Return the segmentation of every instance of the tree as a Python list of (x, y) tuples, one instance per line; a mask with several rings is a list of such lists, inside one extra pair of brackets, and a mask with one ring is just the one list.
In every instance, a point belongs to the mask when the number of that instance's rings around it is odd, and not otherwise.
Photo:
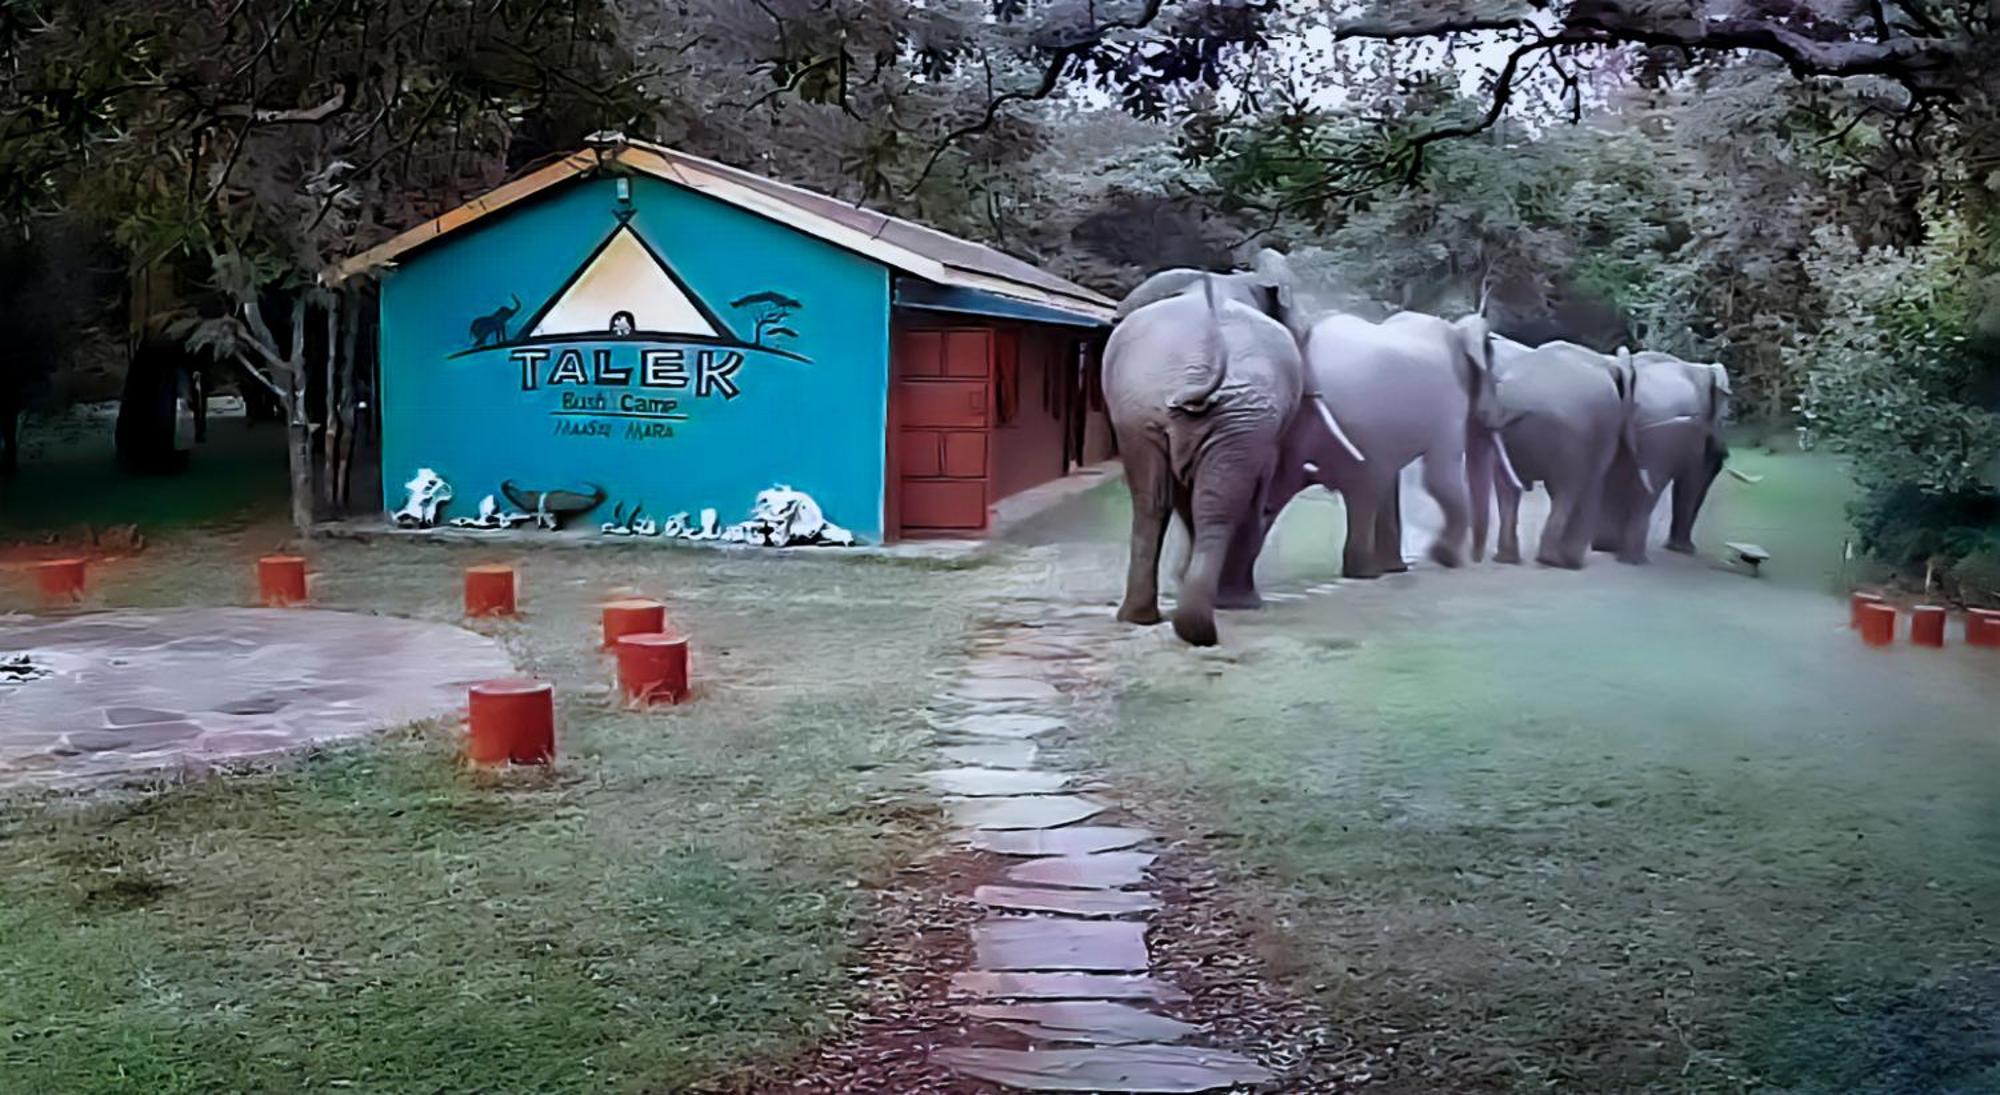
[[(611, 40), (608, 15), (596, 1), (554, 5), (526, 0), (386, 0), (380, 3), (235, 4), (192, 19), (185, 5), (152, 0), (30, 0), (0, 12), (0, 50), (14, 61), (0, 70), (0, 219), (28, 222), (57, 207), (76, 209), (109, 228), (136, 273), (166, 263), (185, 271), (220, 308), (182, 315), (175, 331), (235, 363), (283, 404), (289, 425), (294, 522), (303, 528), (312, 521), (315, 416), (329, 444), (353, 417), (336, 364), (346, 327), (340, 300), (319, 278), (333, 262), (495, 183), (509, 169), (606, 124), (623, 124), (638, 108), (637, 75)], [(316, 416), (306, 400), (316, 389), (326, 402)]]

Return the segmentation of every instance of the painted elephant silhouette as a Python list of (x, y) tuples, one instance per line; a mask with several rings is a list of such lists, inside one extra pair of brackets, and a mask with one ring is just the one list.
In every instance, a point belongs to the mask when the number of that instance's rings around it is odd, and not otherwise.
[(491, 313), (477, 317), (470, 323), (469, 332), (475, 350), (490, 343), (497, 345), (504, 342), (508, 336), (508, 324), (519, 311), (521, 306), (517, 296), (510, 294), (511, 304), (497, 309)]

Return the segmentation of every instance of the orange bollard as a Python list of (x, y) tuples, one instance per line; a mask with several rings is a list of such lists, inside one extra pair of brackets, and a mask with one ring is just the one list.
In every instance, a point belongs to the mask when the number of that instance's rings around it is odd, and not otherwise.
[(1850, 628), (1858, 628), (1862, 626), (1863, 610), (1866, 605), (1884, 603), (1884, 598), (1880, 595), (1875, 593), (1856, 591), (1850, 595)]
[(1986, 609), (1968, 609), (1965, 616), (1966, 641), (1968, 645), (1986, 647), (2000, 647), (2000, 610)]
[(39, 589), (45, 601), (51, 603), (66, 603), (80, 600), (85, 590), (87, 563), (82, 559), (61, 559), (36, 563), (33, 567)]
[(501, 565), (486, 565), (468, 568), (465, 573), (465, 609), (467, 615), (476, 617), (496, 615), (510, 616), (516, 613), (516, 577), (512, 567)]
[(1911, 609), (1910, 641), (1916, 645), (1941, 648), (1945, 645), (1945, 626), (1947, 614), (1945, 607), (1933, 605), (1919, 605)]
[(469, 693), (467, 759), (481, 765), (550, 763), (555, 752), (553, 685), (528, 678), (490, 680), (472, 686)]
[(302, 557), (277, 555), (262, 557), (256, 562), (260, 599), (265, 606), (282, 607), (307, 603), (308, 598), (306, 562)]
[(617, 651), (620, 686), (628, 699), (643, 704), (658, 702), (679, 703), (688, 696), (688, 657), (687, 640), (684, 636), (657, 633), (625, 635), (617, 642)]
[(1894, 641), (1897, 613), (1894, 607), (1885, 603), (1869, 603), (1861, 607), (1860, 635), (1869, 646), (1886, 646)]
[(626, 599), (606, 603), (602, 609), (603, 649), (615, 649), (620, 638), (633, 634), (655, 634), (667, 632), (665, 605), (655, 601), (640, 599)]

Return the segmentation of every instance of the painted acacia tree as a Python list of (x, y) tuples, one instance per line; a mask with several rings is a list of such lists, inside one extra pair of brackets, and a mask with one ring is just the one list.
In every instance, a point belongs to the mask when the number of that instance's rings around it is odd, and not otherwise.
[(316, 483), (313, 429), (318, 428), (327, 470), (354, 420), (350, 369), (356, 324), (320, 279), (331, 263), (493, 184), (526, 158), (577, 145), (586, 132), (631, 118), (640, 77), (611, 37), (609, 16), (600, 3), (523, 0), (294, 0), (281, 4), (123, 0), (21, 0), (0, 8), (0, 164), (0, 215), (17, 223), (71, 209), (108, 226), (136, 274), (167, 264), (193, 289), (186, 308), (162, 326), (233, 363), (281, 402), (289, 425), (294, 523), (304, 529), (330, 483)]

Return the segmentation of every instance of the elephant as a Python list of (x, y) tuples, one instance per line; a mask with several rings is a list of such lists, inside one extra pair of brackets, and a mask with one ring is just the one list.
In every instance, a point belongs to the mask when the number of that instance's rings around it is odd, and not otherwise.
[(1622, 561), (1645, 562), (1650, 521), (1661, 496), (1672, 487), (1672, 515), (1666, 550), (1693, 555), (1692, 529), (1713, 482), (1725, 464), (1729, 450), (1722, 431), (1731, 391), (1727, 370), (1719, 363), (1690, 363), (1666, 352), (1645, 351), (1632, 355), (1636, 372), (1631, 455), (1621, 456), (1606, 479), (1594, 547), (1598, 550), (1618, 552)]
[(1499, 525), (1495, 561), (1519, 564), (1518, 510), (1522, 492), (1540, 482), (1547, 490), (1552, 503), (1535, 558), (1543, 565), (1568, 569), (1583, 568), (1596, 533), (1605, 478), (1620, 454), (1632, 452), (1635, 367), (1631, 353), (1622, 347), (1614, 356), (1561, 340), (1532, 349), (1496, 337), (1492, 357), (1502, 428), (1490, 439), (1493, 450), (1468, 461), (1483, 471), (1473, 482), (1473, 555), (1480, 558), (1486, 537), (1489, 489), (1498, 495)]
[(1149, 278), (1124, 301), (1103, 357), (1103, 388), (1132, 498), (1133, 519), (1125, 594), (1116, 618), (1138, 624), (1158, 623), (1158, 562), (1168, 522), (1177, 513), (1189, 527), (1192, 545), (1172, 622), (1177, 635), (1194, 646), (1215, 644), (1214, 609), (1258, 607), (1253, 571), (1265, 528), (1258, 518), (1284, 430), (1299, 402), (1303, 384), (1300, 350), (1289, 324), (1295, 306), (1293, 279), (1282, 255), (1266, 250), (1251, 271), (1219, 276), (1191, 270), (1167, 271)]
[(1422, 456), (1425, 487), (1444, 513), (1445, 526), (1428, 551), (1432, 560), (1451, 568), (1463, 564), (1470, 523), (1467, 459), (1488, 449), (1482, 442), (1498, 420), (1485, 319), (1474, 314), (1454, 322), (1419, 313), (1401, 312), (1377, 324), (1348, 314), (1325, 315), (1311, 323), (1303, 349), (1309, 393), (1290, 423), (1264, 513), (1266, 529), (1290, 497), (1315, 482), (1344, 496), (1348, 525), (1342, 570), (1350, 578), (1373, 578), (1402, 568), (1398, 480), (1403, 467)]

